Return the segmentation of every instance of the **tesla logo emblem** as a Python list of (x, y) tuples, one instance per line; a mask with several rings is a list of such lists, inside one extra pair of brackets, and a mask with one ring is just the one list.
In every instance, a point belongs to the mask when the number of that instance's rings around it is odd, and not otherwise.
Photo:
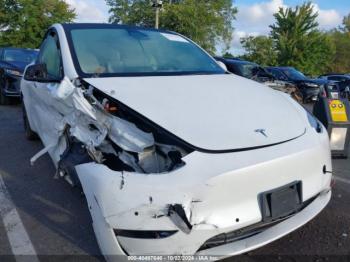
[(267, 138), (268, 136), (267, 137), (265, 129), (256, 129), (255, 131), (256, 133), (260, 133), (261, 134)]

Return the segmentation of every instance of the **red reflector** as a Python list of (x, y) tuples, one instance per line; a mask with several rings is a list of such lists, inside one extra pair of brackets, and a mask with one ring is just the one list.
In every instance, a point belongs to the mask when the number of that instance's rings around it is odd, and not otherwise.
[(335, 179), (334, 180), (332, 177), (331, 182), (330, 184), (331, 188), (335, 188), (334, 187), (336, 183)]

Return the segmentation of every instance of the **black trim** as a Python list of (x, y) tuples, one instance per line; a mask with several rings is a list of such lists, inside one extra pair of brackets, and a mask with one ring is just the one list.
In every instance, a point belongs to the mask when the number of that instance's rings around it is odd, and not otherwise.
[[(302, 190), (302, 181), (295, 181), (286, 185), (267, 191), (260, 193), (258, 197), (259, 202), (262, 216), (262, 222), (269, 222), (278, 220), (282, 217), (286, 217), (294, 213), (299, 210), (302, 203), (302, 197), (303, 199)], [(279, 206), (272, 206), (272, 201), (271, 199), (273, 194), (279, 195), (283, 192), (291, 192), (294, 194), (290, 200), (290, 195), (287, 195), (288, 198), (283, 200), (294, 201), (295, 206), (291, 209), (285, 210), (284, 207), (288, 206), (288, 203), (284, 203), (283, 207)], [(278, 198), (280, 202), (280, 200), (282, 199)]]
[(117, 237), (123, 237), (141, 239), (162, 239), (167, 238), (173, 235), (179, 231), (175, 230), (169, 230), (157, 231), (137, 230), (124, 230), (114, 229), (114, 232)]
[(82, 80), (82, 83), (85, 83), (85, 85), (91, 86), (95, 89), (93, 90), (98, 92), (110, 100), (116, 102), (120, 106), (126, 109), (129, 113), (142, 120), (149, 125), (151, 125), (154, 129), (158, 129), (162, 133), (164, 133), (171, 137), (172, 139), (185, 146), (184, 150), (188, 151), (187, 149), (191, 149), (190, 151), (197, 151), (205, 153), (229, 153), (249, 151), (254, 150), (261, 149), (278, 145), (286, 143), (297, 139), (302, 136), (306, 133), (306, 127), (303, 133), (297, 137), (276, 143), (259, 146), (243, 148), (233, 149), (214, 150), (206, 149), (201, 148), (193, 145), (180, 138), (164, 128), (160, 126), (154, 122), (126, 105), (118, 100), (110, 96), (99, 89), (93, 86), (85, 80)]

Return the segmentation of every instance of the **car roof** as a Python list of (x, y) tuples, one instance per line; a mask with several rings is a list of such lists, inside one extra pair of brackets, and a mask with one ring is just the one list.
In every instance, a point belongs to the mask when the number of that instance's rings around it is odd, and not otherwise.
[(268, 69), (294, 69), (294, 67), (282, 66), (278, 67), (280, 66), (269, 66), (265, 68)]
[(219, 60), (224, 61), (228, 63), (237, 64), (250, 64), (259, 65), (253, 62), (248, 61), (239, 59), (240, 58), (227, 58), (219, 57), (215, 57), (216, 60)]
[(130, 29), (150, 31), (163, 32), (169, 33), (178, 34), (178, 33), (172, 31), (161, 29), (159, 29), (144, 27), (130, 25), (118, 24), (98, 23), (63, 23), (61, 24), (64, 29), (64, 30), (83, 29), (95, 29), (93, 28), (100, 29)]
[(0, 47), (0, 48), (6, 50), (4, 49), (9, 50), (20, 50), (35, 51), (39, 51), (36, 49), (24, 48), (10, 47)]
[(349, 74), (337, 73), (328, 73), (330, 74), (326, 74), (320, 75), (320, 77), (335, 76), (341, 76), (350, 77), (350, 75)]

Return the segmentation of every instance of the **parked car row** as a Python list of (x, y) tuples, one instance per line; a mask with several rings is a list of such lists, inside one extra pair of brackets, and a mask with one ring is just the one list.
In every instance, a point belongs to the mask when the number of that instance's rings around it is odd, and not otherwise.
[(316, 79), (312, 79), (304, 75), (304, 74), (292, 67), (267, 67), (265, 68), (255, 63), (235, 58), (228, 58), (216, 57), (217, 60), (223, 62), (231, 73), (247, 78), (263, 83), (275, 89), (289, 94), (298, 101), (304, 103), (315, 101), (325, 85), (331, 84), (336, 85), (342, 97), (348, 97), (350, 88), (350, 75), (342, 74), (335, 74), (323, 75)]
[[(327, 84), (333, 84), (338, 91), (341, 97), (350, 99), (350, 74), (344, 74), (334, 73), (321, 75), (318, 79), (312, 79), (305, 76), (304, 74), (292, 67), (263, 67), (255, 63), (249, 61), (245, 61), (238, 58), (231, 58), (215, 57), (215, 59), (225, 64), (228, 70), (232, 73), (264, 84), (272, 88), (289, 94), (299, 102), (305, 103), (316, 100), (319, 93), (323, 90), (323, 86)], [(39, 50), (10, 47), (5, 48), (0, 48), (0, 104), (9, 104), (11, 99), (20, 97), (20, 83), (25, 67), (36, 59)]]

